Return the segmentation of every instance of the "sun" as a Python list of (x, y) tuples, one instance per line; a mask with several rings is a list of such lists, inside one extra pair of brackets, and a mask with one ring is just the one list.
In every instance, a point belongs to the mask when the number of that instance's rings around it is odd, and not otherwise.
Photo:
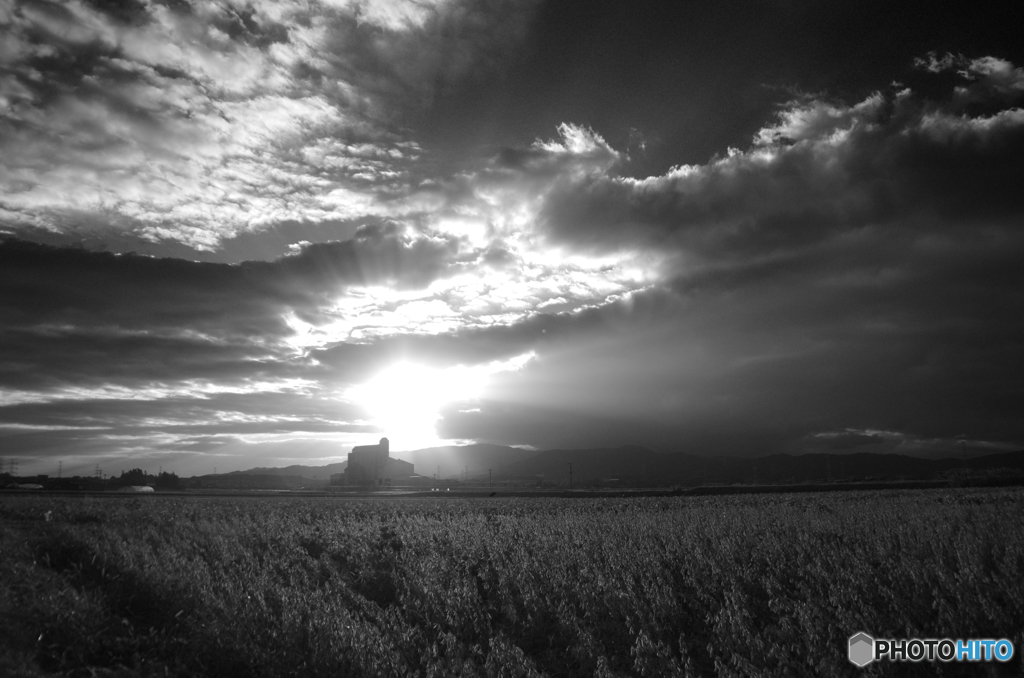
[(350, 389), (348, 393), (350, 398), (367, 409), (384, 435), (388, 436), (394, 446), (404, 449), (413, 449), (438, 445), (444, 442), (437, 436), (436, 427), (442, 406), (455, 402), (469, 401), (479, 397), (487, 374), (482, 370), (460, 366), (441, 369), (410, 363), (399, 363), (384, 370), (368, 382)]
[(442, 407), (456, 403), (468, 403), (481, 397), (491, 376), (500, 372), (517, 372), (536, 355), (531, 351), (505, 360), (470, 366), (458, 365), (450, 367), (438, 368), (410, 362), (396, 363), (377, 374), (366, 383), (352, 387), (346, 393), (347, 398), (365, 408), (383, 434), (389, 438), (393, 449), (411, 450), (451, 443), (438, 437), (436, 429)]

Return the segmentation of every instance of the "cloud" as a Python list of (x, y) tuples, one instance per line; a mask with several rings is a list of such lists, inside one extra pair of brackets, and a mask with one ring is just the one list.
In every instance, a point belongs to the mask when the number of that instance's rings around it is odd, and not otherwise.
[(525, 354), (555, 328), (570, 322), (571, 314), (535, 316), (533, 304), (556, 298), (547, 308), (578, 310), (629, 290), (590, 267), (566, 261), (520, 270), (520, 253), (506, 253), (515, 266), (499, 258), (498, 271), (487, 247), (475, 248), (466, 239), (399, 222), (385, 221), (362, 226), (350, 241), (300, 244), (279, 259), (230, 265), (40, 245), (10, 238), (0, 241), (0, 311), (6, 320), (0, 335), (0, 432), (20, 454), (47, 454), (73, 445), (81, 458), (108, 458), (111, 453), (148, 459), (157, 451), (211, 454), (228, 446), (239, 454), (257, 443), (280, 444), (299, 435), (339, 444), (350, 443), (373, 428), (365, 412), (342, 395), (348, 387), (403, 359), (437, 367), (502, 363)]
[(291, 220), (312, 223), (402, 214), (402, 207), (380, 199), (409, 184), (423, 153), (406, 126), (410, 116), (423, 109), (443, 82), (475, 77), (502, 62), (521, 35), (530, 12), (529, 3), (485, 2), (394, 3), (390, 2), (296, 3), (136, 2), (119, 5), (78, 1), (60, 4), (43, 1), (19, 5), (8, 12), (0, 80), (0, 194), (0, 222), (13, 232), (93, 233), (97, 224), (124, 230), (154, 242), (179, 242), (197, 250), (215, 251), (226, 238)]
[(858, 452), (891, 453), (940, 458), (955, 455), (981, 455), (1016, 450), (1017, 446), (1011, 443), (995, 443), (983, 440), (974, 440), (961, 436), (946, 438), (924, 438), (893, 431), (846, 429), (839, 431), (829, 431), (813, 434), (802, 442), (806, 451), (837, 452)]
[[(367, 413), (344, 397), (348, 389), (401, 360), (441, 368), (536, 356), (518, 370), (496, 373), (475, 403), (453, 403), (440, 423), (446, 437), (548, 447), (630, 443), (697, 452), (744, 454), (872, 445), (918, 451), (955, 450), (962, 439), (992, 450), (1024, 441), (1016, 410), (1024, 375), (1018, 358), (1024, 296), (1021, 178), (1024, 137), (1019, 68), (997, 58), (930, 57), (916, 74), (932, 86), (893, 86), (854, 103), (804, 96), (789, 103), (741, 149), (644, 179), (625, 177), (625, 156), (587, 125), (561, 124), (555, 138), (497, 152), (449, 171), (425, 172), (423, 150), (375, 105), (430, 97), (413, 64), (391, 72), (385, 47), (428, 36), (457, 4), (412, 11), (346, 4), (319, 22), (288, 22), (287, 36), (271, 26), (285, 6), (232, 17), (225, 9), (206, 42), (241, 52), (296, 50), (339, 22), (350, 35), (383, 43), (280, 68), (293, 90), (246, 92), (246, 77), (215, 96), (190, 73), (217, 67), (217, 50), (191, 52), (174, 70), (103, 52), (88, 70), (120, 85), (75, 93), (56, 79), (34, 88), (20, 75), (8, 91), (36, 102), (19, 115), (51, 116), (30, 129), (74, 129), (68, 110), (82, 111), (80, 157), (64, 141), (11, 146), (21, 166), (2, 176), (14, 188), (2, 208), (64, 234), (73, 222), (214, 248), (235, 228), (218, 205), (249, 211), (269, 225), (288, 216), (287, 204), (335, 222), (349, 236), (337, 240), (304, 225), (273, 260), (226, 264), (33, 245), (11, 238), (0, 244), (0, 422), (16, 438), (45, 448), (47, 433), (100, 450), (105, 441), (128, 454), (189, 450), (212, 454), (290, 440), (352, 441), (373, 427)], [(65, 39), (91, 52), (155, 21), (151, 9), (122, 18), (102, 16)], [(103, 211), (54, 212), (40, 190), (80, 200), (86, 164), (124, 199)], [(217, 198), (179, 203), (169, 187), (116, 163), (151, 156), (154, 174)], [(182, 105), (210, 98), (201, 123), (168, 124), (169, 96)], [(25, 30), (15, 59), (52, 44)], [(159, 12), (166, 25), (194, 27), (197, 15)], [(336, 92), (320, 79), (356, 71)], [(63, 21), (60, 9), (34, 24)], [(187, 160), (174, 160), (175, 144), (189, 151)]]
[(551, 175), (564, 173), (577, 176), (591, 172), (608, 170), (622, 158), (621, 154), (613, 149), (602, 137), (591, 128), (569, 123), (561, 123), (557, 128), (560, 139), (547, 141), (537, 139), (528, 149), (502, 149), (496, 160), (499, 167), (520, 170), (532, 174)]
[(815, 244), (857, 229), (895, 224), (901, 229), (957, 230), (968, 215), (975, 225), (983, 226), (1014, 217), (1021, 212), (1019, 158), (1024, 150), (1024, 113), (1018, 108), (1006, 108), (990, 115), (970, 116), (919, 99), (905, 90), (886, 95), (876, 94), (852, 107), (815, 100), (796, 104), (780, 113), (778, 124), (762, 129), (747, 151), (734, 150), (704, 165), (677, 167), (665, 175), (638, 180), (598, 172), (561, 185), (548, 197), (541, 214), (545, 230), (553, 240), (604, 250), (629, 246), (668, 247), (711, 262), (740, 253), (765, 255)]
[(968, 82), (955, 88), (956, 102), (962, 103), (988, 95), (1016, 96), (1024, 90), (1024, 70), (1017, 68), (1009, 61), (991, 56), (969, 59), (961, 55), (948, 54), (938, 58), (934, 52), (926, 58), (915, 58), (915, 65), (933, 74), (940, 74), (954, 72)]
[(58, 455), (64, 460), (65, 473), (92, 475), (94, 465), (101, 464), (104, 471), (139, 466), (155, 471), (157, 466), (180, 473), (210, 473), (217, 464), (223, 472), (260, 464), (326, 463), (340, 460), (345, 449), (375, 430), (372, 426), (356, 423), (362, 413), (346, 403), (295, 393), (213, 393), (204, 398), (170, 396), (161, 398), (56, 400), (0, 407), (0, 439), (6, 454), (20, 457), (23, 468), (27, 459)]
[(274, 261), (227, 265), (50, 247), (9, 239), (0, 243), (0, 313), (6, 319), (0, 334), (0, 437), (7, 452), (28, 457), (51, 454), (106, 463), (115, 458), (168, 462), (180, 455), (231, 454), (236, 467), (245, 462), (247, 452), (274, 449), (281, 459), (294, 452), (288, 441), (305, 440), (303, 450), (335, 455), (373, 428), (363, 410), (339, 396), (342, 387), (299, 347), (293, 317), (319, 322), (336, 299), (355, 286), (386, 285), (406, 289), (428, 284), (458, 265), (456, 249), (446, 240), (415, 235), (388, 223), (365, 228), (349, 241), (308, 245)]
[[(956, 66), (956, 86), (929, 97), (900, 86), (851, 104), (811, 97), (791, 103), (742, 150), (734, 149), (701, 165), (680, 166), (661, 176), (637, 179), (617, 175), (617, 164), (578, 166), (549, 180), (535, 203), (539, 232), (550, 245), (607, 257), (646, 251), (655, 263), (653, 288), (629, 299), (664, 299), (648, 323), (626, 313), (624, 300), (560, 318), (506, 393), (471, 412), (451, 413), (444, 423), (452, 436), (495, 435), (490, 440), (548, 446), (568, 443), (574, 433), (593, 445), (612, 439), (668, 448), (743, 454), (820, 449), (819, 432), (853, 429), (897, 431), (914, 453), (956, 453), (958, 435), (996, 447), (1023, 444), (1024, 430), (1010, 413), (1024, 379), (1013, 338), (1024, 332), (1021, 260), (1024, 251), (1021, 159), (1024, 155), (1024, 120), (1014, 88), (1023, 71), (1000, 59), (985, 58), (936, 65), (941, 77)], [(505, 155), (508, 171), (543, 176), (547, 150), (537, 147)], [(589, 323), (587, 330), (558, 342), (558, 334)], [(615, 426), (592, 425), (595, 418)]]
[(273, 262), (249, 262), (238, 265), (214, 264), (48, 247), (12, 240), (0, 243), (0, 308), (6, 320), (0, 345), (5, 366), (4, 386), (24, 388), (107, 381), (138, 384), (181, 379), (220, 381), (264, 376), (282, 378), (292, 375), (300, 358), (288, 340), (295, 335), (289, 316), (319, 323), (333, 302), (353, 286), (386, 285), (399, 289), (421, 287), (459, 269), (457, 242), (440, 238), (424, 238), (387, 225), (363, 228), (354, 240), (308, 245)]

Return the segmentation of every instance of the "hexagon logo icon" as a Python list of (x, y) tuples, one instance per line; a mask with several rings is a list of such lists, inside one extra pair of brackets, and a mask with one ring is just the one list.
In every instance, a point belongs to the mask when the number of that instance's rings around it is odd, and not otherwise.
[(862, 631), (849, 638), (849, 643), (848, 656), (850, 661), (858, 667), (864, 667), (873, 660), (874, 650), (874, 639)]

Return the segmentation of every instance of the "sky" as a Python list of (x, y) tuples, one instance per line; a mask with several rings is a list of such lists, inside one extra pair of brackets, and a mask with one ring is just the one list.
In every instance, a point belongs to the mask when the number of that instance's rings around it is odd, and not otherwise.
[(895, 452), (933, 457), (997, 452), (1024, 448), (1024, 74), (1024, 5), (1003, 3), (821, 2), (802, 0), (639, 2), (508, 0), (130, 0), (0, 1), (0, 456), (5, 471), (72, 475), (160, 469), (184, 475), (343, 460), (351, 447), (388, 436), (395, 454), (432, 445), (485, 442), (539, 449), (642, 445), (659, 451), (733, 456), (819, 452)]

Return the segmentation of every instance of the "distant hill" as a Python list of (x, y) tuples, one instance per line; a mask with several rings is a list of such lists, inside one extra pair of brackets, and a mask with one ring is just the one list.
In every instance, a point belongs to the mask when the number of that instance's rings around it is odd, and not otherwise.
[(347, 465), (347, 461), (335, 463), (322, 466), (292, 465), (285, 467), (261, 467), (240, 471), (234, 471), (229, 474), (263, 475), (296, 476), (306, 478), (326, 479), (332, 474), (343, 472)]
[[(460, 479), (464, 473), (471, 479), (487, 479), (489, 472), (495, 481), (568, 485), (570, 463), (575, 486), (620, 486), (629, 487), (747, 483), (774, 484), (850, 481), (924, 480), (1014, 474), (1024, 475), (1024, 450), (969, 458), (928, 459), (903, 455), (874, 453), (789, 455), (781, 454), (755, 458), (705, 457), (680, 453), (661, 453), (637, 446), (589, 449), (560, 449), (537, 451), (491, 444), (475, 444), (463, 446), (444, 446), (404, 452), (392, 452), (392, 456), (412, 462), (416, 473), (425, 476), (439, 475), (446, 479)], [(285, 487), (325, 483), (331, 474), (344, 472), (347, 461), (323, 466), (294, 465), (281, 468), (256, 468), (222, 475), (218, 478), (253, 476), (253, 481), (228, 481), (240, 486)]]
[(554, 482), (567, 481), (569, 476), (569, 464), (573, 464), (573, 476), (578, 481), (613, 478), (623, 478), (638, 479), (648, 477), (654, 479), (660, 475), (664, 467), (676, 459), (638, 446), (623, 446), (614, 448), (582, 449), (559, 449), (543, 451), (507, 467), (503, 475), (514, 477), (542, 477), (545, 481)]
[(212, 474), (201, 476), (195, 476), (181, 480), (182, 487), (188, 489), (201, 489), (206, 488), (248, 490), (293, 490), (326, 486), (329, 481), (325, 478), (314, 479), (295, 475), (253, 473), (247, 472), (233, 472), (224, 474)]
[[(462, 446), (443, 446), (410, 451), (392, 452), (390, 456), (412, 462), (416, 473), (425, 476), (434, 476), (440, 467), (441, 478), (459, 478), (465, 471), (471, 476), (486, 475), (490, 469), (496, 475), (510, 465), (537, 454), (535, 451), (500, 445), (484, 444), (473, 444)], [(258, 467), (222, 475), (293, 476), (311, 479), (328, 479), (331, 474), (343, 473), (348, 461), (320, 466), (296, 465), (276, 468)]]
[(536, 455), (537, 451), (492, 444), (474, 444), (462, 446), (448, 446), (428, 448), (407, 452), (393, 452), (392, 456), (412, 462), (416, 473), (425, 476), (434, 476), (440, 470), (440, 477), (445, 478), (459, 478), (465, 471), (470, 476), (486, 476), (490, 470), (495, 476), (504, 474), (508, 467)]
[(1024, 475), (1024, 451), (1000, 453), (967, 459), (948, 458), (931, 460), (895, 454), (860, 453), (844, 454), (774, 455), (756, 458), (717, 457), (713, 458), (677, 453), (658, 453), (642, 447), (626, 446), (615, 448), (543, 451), (507, 467), (503, 475), (505, 479), (528, 480), (563, 485), (568, 483), (571, 462), (574, 486), (593, 485), (649, 486), (748, 483), (764, 484), (880, 480), (921, 480), (970, 475), (990, 475), (996, 471)]

